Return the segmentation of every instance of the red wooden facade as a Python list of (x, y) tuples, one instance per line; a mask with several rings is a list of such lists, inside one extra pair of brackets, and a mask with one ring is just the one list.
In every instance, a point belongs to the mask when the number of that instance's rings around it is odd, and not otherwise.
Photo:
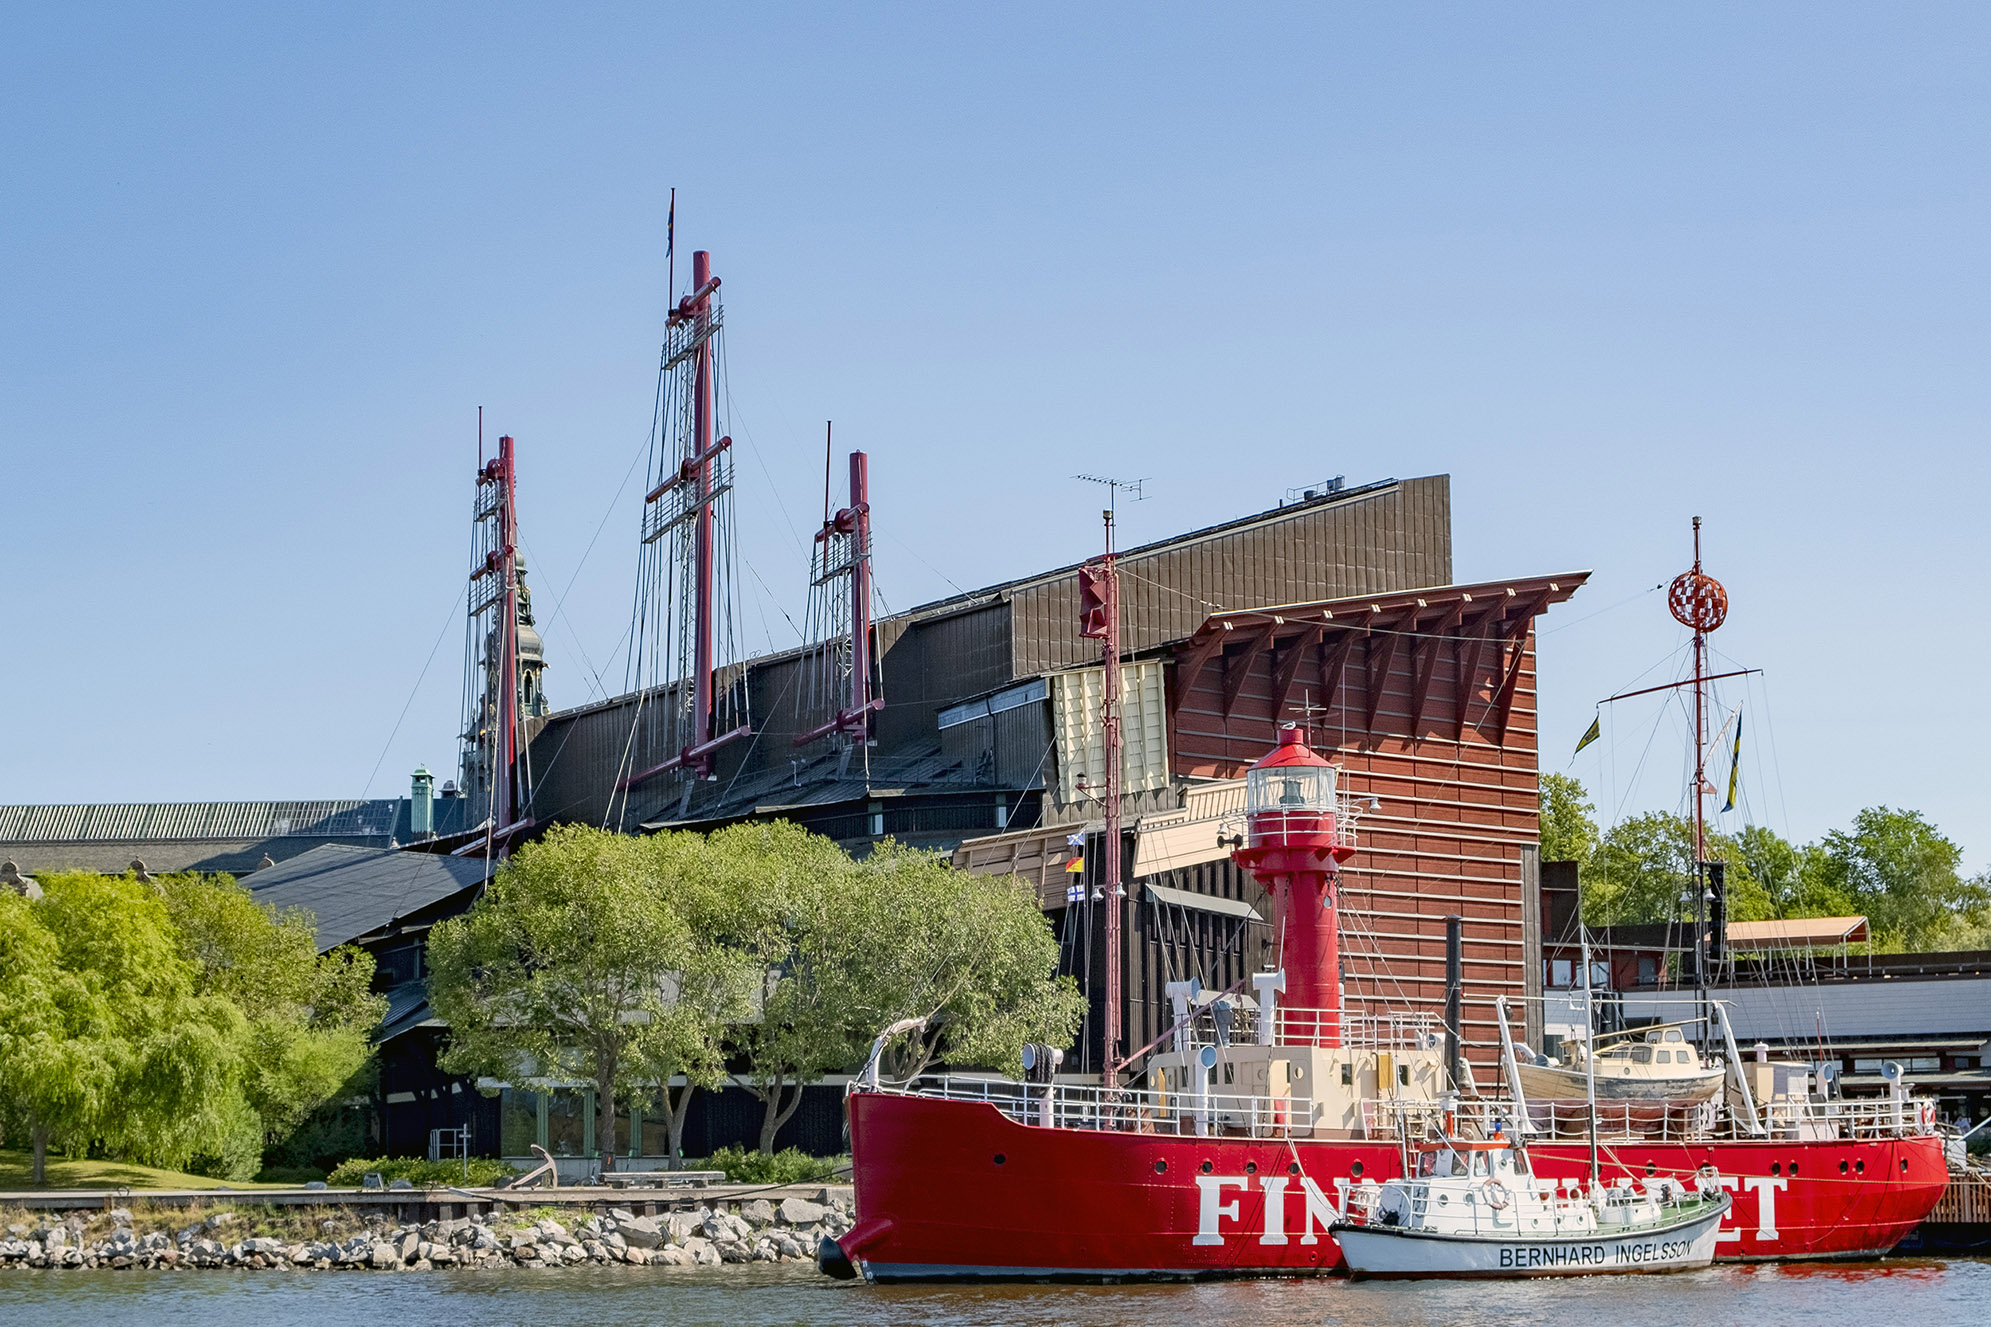
[(1586, 572), (1217, 614), (1175, 648), (1168, 735), (1174, 775), (1236, 778), (1272, 745), (1279, 722), (1306, 722), (1315, 746), (1344, 769), (1343, 786), (1365, 806), (1357, 853), (1341, 873), (1345, 994), (1442, 1011), (1445, 916), (1464, 916), (1465, 1041), (1484, 1062), (1498, 1042), (1493, 999), (1538, 992), (1527, 955), (1523, 884), (1540, 840), (1533, 622), (1584, 584)]

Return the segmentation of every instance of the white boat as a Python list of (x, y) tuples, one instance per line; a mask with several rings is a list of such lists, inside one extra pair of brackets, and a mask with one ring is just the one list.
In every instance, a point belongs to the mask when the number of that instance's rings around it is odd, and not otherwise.
[(1718, 1227), (1732, 1200), (1712, 1174), (1702, 1174), (1692, 1189), (1668, 1178), (1606, 1187), (1572, 1181), (1568, 1191), (1533, 1175), (1523, 1148), (1498, 1135), (1490, 1141), (1445, 1139), (1417, 1150), (1413, 1175), (1351, 1188), (1345, 1218), (1331, 1227), (1353, 1277), (1506, 1278), (1692, 1270), (1710, 1265)]
[[(1680, 1024), (1669, 1024), (1597, 1038), (1594, 1061), (1595, 1093), (1599, 1100), (1670, 1101), (1709, 1101), (1720, 1091), (1726, 1076), (1725, 1066), (1704, 1064), (1693, 1046), (1684, 1039)], [(1544, 1101), (1585, 1097), (1589, 1049), (1579, 1040), (1566, 1043), (1569, 1063), (1560, 1063), (1517, 1046), (1515, 1068), (1528, 1101)]]

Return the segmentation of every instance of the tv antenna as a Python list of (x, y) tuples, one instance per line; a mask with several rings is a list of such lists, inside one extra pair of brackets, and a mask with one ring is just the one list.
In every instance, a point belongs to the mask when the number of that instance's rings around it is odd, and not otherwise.
[(1146, 477), (1130, 481), (1109, 477), (1087, 474), (1077, 474), (1072, 478), (1105, 486), (1109, 489), (1109, 511), (1117, 508), (1117, 494), (1121, 491), (1128, 491), (1136, 502), (1145, 500), (1144, 485), (1150, 480)]

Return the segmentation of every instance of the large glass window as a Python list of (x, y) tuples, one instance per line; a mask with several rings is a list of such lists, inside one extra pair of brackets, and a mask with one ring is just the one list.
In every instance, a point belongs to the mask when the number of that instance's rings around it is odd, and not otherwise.
[(507, 1087), (501, 1090), (500, 1107), (500, 1151), (505, 1156), (529, 1156), (532, 1146), (540, 1143), (539, 1126), (540, 1094), (530, 1090)]
[(578, 1088), (563, 1088), (552, 1091), (548, 1102), (547, 1147), (553, 1156), (585, 1156), (587, 1104), (588, 1092)]
[(618, 1099), (616, 1105), (614, 1127), (614, 1141), (611, 1150), (619, 1158), (634, 1155), (631, 1148), (632, 1126), (632, 1099), (626, 1097)]

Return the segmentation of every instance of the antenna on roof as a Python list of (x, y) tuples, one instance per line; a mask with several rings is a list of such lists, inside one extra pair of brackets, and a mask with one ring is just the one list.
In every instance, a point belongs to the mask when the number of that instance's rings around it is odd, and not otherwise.
[(1150, 480), (1146, 477), (1130, 481), (1088, 474), (1079, 474), (1072, 477), (1076, 479), (1106, 486), (1109, 490), (1109, 511), (1116, 507), (1118, 491), (1129, 491), (1135, 501), (1146, 500), (1143, 487)]

